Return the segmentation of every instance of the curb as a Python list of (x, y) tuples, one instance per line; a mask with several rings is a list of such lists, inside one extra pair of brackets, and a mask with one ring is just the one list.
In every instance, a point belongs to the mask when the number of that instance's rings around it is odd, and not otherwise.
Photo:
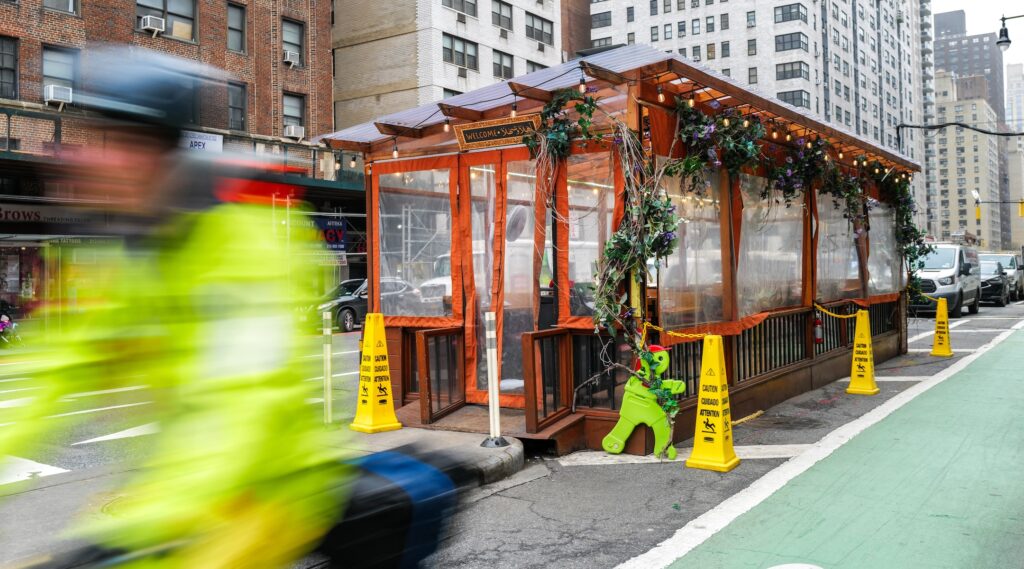
[(478, 486), (490, 484), (507, 478), (521, 471), (525, 465), (524, 449), (521, 441), (512, 437), (503, 437), (509, 442), (509, 446), (496, 449), (487, 449), (493, 454), (484, 460), (476, 460), (473, 469), (477, 471), (479, 481)]

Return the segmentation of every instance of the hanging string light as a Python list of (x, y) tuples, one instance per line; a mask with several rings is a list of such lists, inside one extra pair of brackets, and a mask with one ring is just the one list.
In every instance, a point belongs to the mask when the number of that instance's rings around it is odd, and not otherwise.
[(695, 106), (695, 99), (691, 97), (688, 101), (687, 105), (688, 103), (689, 108), (694, 108)]
[(353, 155), (350, 158), (349, 165), (350, 169), (354, 169), (356, 166), (356, 157), (357, 156)]
[(444, 123), (444, 132), (448, 133), (450, 130), (450, 119), (446, 117)]
[(512, 102), (510, 116), (514, 119), (517, 115), (517, 100), (514, 94), (513, 104)]
[(392, 156), (393, 159), (397, 159), (399, 155), (399, 152), (397, 142), (397, 138), (395, 138), (393, 143), (393, 147)]
[(585, 94), (587, 89), (586, 84), (586, 79), (581, 67), (581, 72), (579, 86), (579, 91), (581, 94)]
[(662, 85), (659, 84), (657, 87), (657, 95), (658, 101), (662, 103), (665, 102), (665, 96), (664, 94)]
[(792, 141), (792, 137), (791, 133), (787, 132), (785, 139), (787, 142)]
[(728, 117), (724, 117), (726, 118), (723, 118), (723, 124), (725, 127), (729, 127), (730, 125), (730, 120)]
[(745, 128), (749, 127), (750, 123), (750, 121), (749, 120), (745, 118), (742, 123), (742, 126)]
[(838, 158), (841, 160), (843, 159), (844, 155), (842, 151), (841, 150), (838, 154)]

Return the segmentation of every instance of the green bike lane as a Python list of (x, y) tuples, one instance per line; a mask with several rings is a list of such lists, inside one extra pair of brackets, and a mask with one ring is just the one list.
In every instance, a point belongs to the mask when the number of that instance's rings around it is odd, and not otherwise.
[[(859, 432), (854, 424), (849, 433), (834, 432), (839, 441), (821, 441), (839, 448), (822, 451), (825, 458), (802, 457), (793, 460), (795, 469), (802, 458), (813, 464), (787, 481), (784, 464), (780, 469), (780, 488), (764, 490), (753, 506), (715, 532), (715, 512), (706, 520), (695, 520), (688, 537), (662, 546), (657, 565), (673, 559), (672, 547), (685, 554), (670, 565), (674, 568), (754, 569), (801, 562), (826, 569), (855, 568), (940, 568), (1024, 567), (1024, 356), (1024, 331), (1016, 331), (948, 376), (936, 378), (903, 404), (893, 402), (894, 410), (878, 409), (884, 417)], [(748, 507), (741, 501), (725, 505), (725, 520)]]

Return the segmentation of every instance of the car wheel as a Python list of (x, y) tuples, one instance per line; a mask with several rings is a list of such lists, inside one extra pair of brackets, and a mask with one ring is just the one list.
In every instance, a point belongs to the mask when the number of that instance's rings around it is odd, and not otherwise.
[(978, 291), (976, 291), (974, 302), (968, 307), (969, 314), (978, 314), (980, 308), (981, 296), (980, 288)]
[(354, 330), (356, 323), (355, 313), (350, 309), (345, 308), (340, 311), (338, 317), (338, 326), (341, 331), (346, 332), (350, 332)]
[(948, 314), (949, 319), (956, 319), (961, 317), (963, 304), (963, 297), (961, 293), (958, 297), (956, 302), (953, 307), (949, 309)]

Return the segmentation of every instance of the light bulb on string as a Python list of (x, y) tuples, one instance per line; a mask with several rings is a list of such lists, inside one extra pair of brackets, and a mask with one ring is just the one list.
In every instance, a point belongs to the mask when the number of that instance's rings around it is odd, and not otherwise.
[(806, 144), (807, 148), (810, 149), (812, 148), (812, 142), (808, 141)]
[(751, 122), (747, 119), (744, 119), (742, 125), (745, 128), (749, 127), (750, 123)]
[(399, 155), (399, 152), (397, 144), (397, 139), (393, 144), (392, 159), (397, 159)]
[(728, 127), (730, 126), (730, 121), (728, 117), (724, 118), (723, 119), (723, 126)]
[(838, 158), (841, 160), (843, 159), (844, 155), (842, 151), (841, 150), (838, 154)]
[(786, 140), (787, 142), (792, 140), (792, 136), (791, 134), (787, 132), (786, 136)]
[(587, 89), (586, 84), (586, 79), (581, 70), (581, 75), (579, 85), (579, 91), (581, 94), (585, 94)]
[(659, 84), (657, 87), (657, 95), (658, 101), (662, 103), (665, 102), (665, 96), (663, 91), (663, 87)]
[(688, 107), (690, 108), (694, 108), (695, 106), (695, 100), (691, 97), (688, 101)]
[(510, 116), (514, 119), (517, 115), (517, 102), (513, 101), (511, 108)]
[(350, 159), (349, 164), (350, 169), (354, 169), (356, 166), (356, 156), (352, 155)]
[(773, 139), (777, 139), (778, 138), (778, 134), (777, 130), (773, 129), (771, 133), (771, 135)]
[(446, 132), (446, 133), (450, 131), (450, 119), (446, 117), (444, 123), (444, 132)]
[(829, 155), (825, 154), (824, 159), (826, 162), (830, 161), (830, 159)]

